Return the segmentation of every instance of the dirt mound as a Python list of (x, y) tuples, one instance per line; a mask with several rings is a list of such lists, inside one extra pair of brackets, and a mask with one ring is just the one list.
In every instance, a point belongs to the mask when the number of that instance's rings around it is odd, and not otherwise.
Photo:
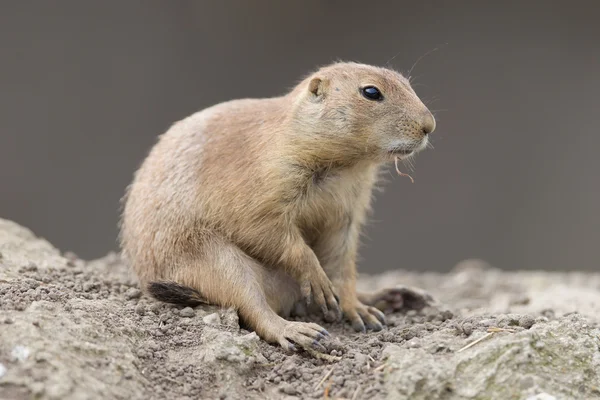
[(63, 254), (25, 228), (6, 220), (0, 220), (0, 399), (183, 399), (204, 398), (227, 399), (333, 398), (448, 399), (540, 399), (600, 398), (600, 275), (578, 273), (502, 272), (475, 260), (462, 263), (449, 274), (415, 273), (397, 271), (360, 279), (362, 289), (375, 289), (396, 284), (423, 287), (449, 308), (428, 305), (421, 310), (389, 315), (389, 327), (378, 333), (357, 334), (343, 324), (323, 324), (334, 336), (326, 347), (338, 361), (319, 360), (306, 353), (289, 354), (258, 339), (256, 334), (240, 329), (235, 311), (211, 307), (183, 308), (159, 303), (143, 296), (118, 255), (111, 254), (103, 259), (87, 262), (71, 254)]

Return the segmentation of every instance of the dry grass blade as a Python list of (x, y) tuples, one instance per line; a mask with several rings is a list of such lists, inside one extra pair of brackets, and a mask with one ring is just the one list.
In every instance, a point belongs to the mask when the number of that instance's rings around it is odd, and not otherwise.
[(487, 331), (488, 333), (480, 338), (474, 341), (457, 351), (457, 353), (463, 351), (492, 336), (496, 333), (503, 332), (515, 333), (517, 331), (509, 328), (489, 327), (488, 326)]
[(398, 165), (399, 158), (397, 157), (395, 157), (395, 165), (396, 171), (400, 176), (404, 176), (408, 177), (411, 181), (413, 183), (414, 183), (414, 179), (408, 174), (401, 172)]
[(358, 397), (359, 392), (361, 388), (361, 385), (359, 384), (356, 389), (351, 399), (352, 400), (356, 400)]
[(314, 389), (317, 390), (326, 380), (332, 373), (333, 372), (333, 368), (331, 368), (325, 375), (321, 380), (315, 387)]
[(491, 332), (493, 333), (500, 332), (504, 332), (515, 333), (516, 331), (516, 330), (508, 328), (490, 327), (487, 330), (487, 332)]
[(456, 352), (461, 352), (471, 347), (484, 340), (493, 335), (494, 335), (495, 332), (489, 332), (480, 338), (476, 340), (465, 346)]
[(324, 391), (324, 399), (330, 399), (329, 394), (331, 387), (332, 382), (330, 380)]
[(322, 359), (328, 362), (333, 362), (340, 361), (341, 357), (337, 356), (333, 356), (328, 354), (322, 353), (319, 352), (310, 348), (306, 348), (303, 350), (305, 350), (314, 357), (320, 359)]
[(374, 369), (373, 368), (373, 372), (375, 372), (382, 371), (387, 365), (385, 364), (383, 364), (378, 367)]

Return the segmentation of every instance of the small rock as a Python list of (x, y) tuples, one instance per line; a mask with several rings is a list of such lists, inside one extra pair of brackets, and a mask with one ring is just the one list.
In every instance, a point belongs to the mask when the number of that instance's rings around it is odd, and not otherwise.
[(36, 263), (32, 261), (30, 261), (27, 266), (27, 270), (31, 272), (34, 272), (38, 270), (38, 267)]
[(139, 289), (135, 288), (130, 288), (124, 293), (125, 298), (129, 300), (138, 298), (141, 296), (141, 292)]
[(366, 365), (366, 364), (368, 361), (368, 356), (365, 355), (360, 353), (355, 353), (354, 357), (355, 361), (355, 365), (360, 366)]
[(534, 343), (533, 342), (533, 347), (539, 350), (544, 348), (545, 347), (545, 343), (540, 340), (539, 340)]
[(195, 310), (190, 307), (186, 307), (179, 311), (179, 315), (182, 317), (187, 318), (191, 318), (195, 316)]
[(14, 321), (10, 318), (5, 318), (4, 321), (5, 324), (13, 324)]
[(479, 325), (485, 327), (489, 327), (493, 326), (497, 324), (495, 319), (484, 319), (480, 321), (479, 320)]
[(462, 329), (464, 333), (466, 336), (470, 336), (471, 335), (473, 331), (473, 327), (471, 323), (467, 322), (462, 324)]
[(287, 383), (283, 383), (279, 388), (280, 391), (284, 393), (289, 395), (293, 395), (297, 394), (297, 391), (296, 390), (291, 384)]
[(245, 345), (249, 345), (253, 343), (257, 343), (261, 340), (260, 339), (256, 333), (257, 332), (253, 332), (242, 336), (237, 339), (240, 344)]
[(95, 286), (95, 284), (90, 282), (85, 282), (83, 285), (83, 290), (84, 292), (88, 292), (92, 290)]
[(35, 357), (36, 362), (46, 362), (50, 358), (49, 354), (48, 354), (44, 352), (40, 352), (36, 354)]
[(237, 329), (239, 329), (239, 317), (236, 310), (232, 308), (228, 308), (222, 315), (222, 323), (227, 326)]
[(44, 383), (40, 382), (33, 382), (30, 387), (31, 391), (34, 396), (34, 398), (42, 398), (42, 395), (45, 393), (46, 389)]
[(208, 315), (203, 318), (203, 322), (209, 325), (217, 325), (221, 324), (221, 320), (219, 315), (218, 313), (214, 313)]
[(29, 356), (30, 352), (30, 351), (27, 347), (20, 345), (16, 345), (13, 349), (11, 353), (12, 360), (24, 362)]
[(155, 303), (150, 306), (150, 311), (151, 311), (156, 314), (159, 314), (159, 312), (161, 305), (160, 303)]
[(140, 303), (139, 302), (135, 308), (135, 313), (141, 316), (143, 316), (144, 315), (146, 310), (144, 304)]
[(536, 384), (531, 376), (528, 376), (520, 380), (520, 387), (522, 390), (526, 390), (534, 386)]
[(0, 365), (0, 378), (1, 378), (6, 374), (7, 370), (7, 369), (1, 362)]
[(532, 316), (528, 315), (524, 315), (520, 317), (519, 322), (519, 326), (520, 326), (526, 329), (530, 329), (535, 323), (535, 319)]

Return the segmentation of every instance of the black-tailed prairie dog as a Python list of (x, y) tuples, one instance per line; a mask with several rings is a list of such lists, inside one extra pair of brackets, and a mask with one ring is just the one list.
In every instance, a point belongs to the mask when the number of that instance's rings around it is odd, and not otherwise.
[(304, 302), (321, 309), (327, 320), (345, 317), (356, 330), (380, 330), (385, 322), (383, 313), (372, 305), (390, 292), (372, 295), (357, 293), (355, 261), (360, 232), (370, 205), (372, 190), (382, 164), (413, 155), (424, 148), (435, 125), (435, 119), (402, 75), (392, 70), (356, 63), (335, 63), (317, 70), (284, 96), (274, 98), (234, 100), (209, 107), (176, 123), (161, 136), (137, 172), (124, 198), (120, 238), (123, 251), (146, 290), (159, 300), (182, 303), (200, 301), (237, 309), (241, 320), (265, 340), (291, 350), (298, 346), (322, 350), (319, 339), (328, 332), (317, 324), (285, 320), (298, 304)]

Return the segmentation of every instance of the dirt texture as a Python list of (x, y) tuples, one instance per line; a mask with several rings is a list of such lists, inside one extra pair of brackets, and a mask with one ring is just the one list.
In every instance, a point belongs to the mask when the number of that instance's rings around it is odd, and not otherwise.
[(186, 308), (159, 303), (141, 294), (135, 279), (116, 253), (95, 261), (84, 261), (69, 253), (62, 254), (49, 243), (13, 222), (0, 219), (0, 399), (324, 399), (591, 399), (600, 398), (600, 273), (503, 272), (475, 259), (462, 262), (449, 273), (418, 273), (399, 270), (380, 275), (360, 277), (360, 289), (371, 290), (400, 285), (422, 288), (435, 297), (424, 303), (408, 289), (404, 310), (388, 315), (388, 327), (380, 332), (356, 333), (343, 323), (328, 324), (317, 317), (310, 317), (332, 332), (332, 339), (325, 343), (330, 355), (328, 361), (305, 352), (290, 354), (257, 338), (256, 334), (240, 328), (236, 311), (209, 306)]

